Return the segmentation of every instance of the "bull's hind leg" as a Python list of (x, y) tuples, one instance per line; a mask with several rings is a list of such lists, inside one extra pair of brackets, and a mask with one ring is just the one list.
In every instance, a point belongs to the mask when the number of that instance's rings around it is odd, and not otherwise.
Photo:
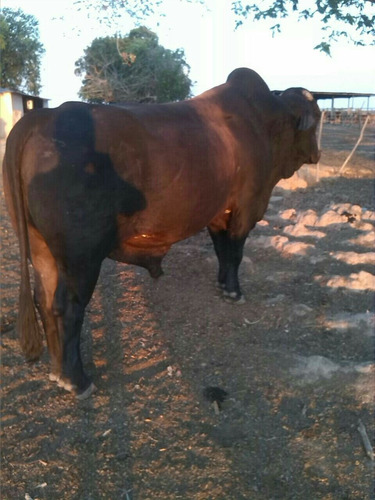
[(59, 380), (61, 376), (62, 362), (62, 348), (55, 317), (52, 308), (53, 300), (56, 287), (51, 281), (51, 273), (47, 279), (39, 271), (35, 271), (35, 292), (34, 296), (35, 304), (39, 312), (43, 327), (46, 337), (51, 366), (50, 371), (50, 380), (55, 381)]
[(245, 243), (246, 237), (235, 238), (230, 236), (229, 232), (226, 230), (215, 231), (209, 228), (209, 232), (213, 242), (216, 254), (218, 258), (219, 264), (218, 282), (227, 301), (240, 304), (245, 301), (244, 297), (241, 292), (238, 276), (238, 271), (242, 260), (244, 243)]
[(28, 229), (30, 246), (31, 257), (35, 274), (35, 293), (34, 297), (35, 303), (40, 315), (46, 337), (51, 366), (51, 371), (50, 376), (51, 380), (57, 380), (61, 377), (62, 363), (62, 346), (58, 331), (56, 319), (53, 310), (53, 305), (58, 279), (58, 274), (56, 262), (49, 249), (45, 241), (37, 230), (30, 225)]
[(69, 273), (74, 278), (69, 278), (67, 272), (62, 270), (62, 266), (57, 264), (56, 260), (49, 249), (44, 239), (36, 229), (31, 226), (28, 229), (32, 262), (35, 273), (35, 303), (38, 309), (46, 336), (51, 365), (50, 379), (67, 390), (76, 390), (78, 397), (90, 395), (94, 391), (94, 386), (83, 370), (80, 353), (80, 334), (82, 326), (85, 308), (90, 299), (98, 277), (101, 263), (96, 259), (87, 258), (91, 265), (84, 264), (74, 266), (74, 270)]
[(71, 266), (67, 269), (59, 268), (59, 278), (54, 303), (54, 313), (56, 317), (59, 333), (63, 343), (62, 356), (62, 377), (60, 383), (66, 390), (75, 390), (78, 398), (82, 399), (89, 396), (96, 389), (91, 380), (84, 371), (81, 358), (80, 345), (80, 337), (84, 316), (85, 309), (92, 295), (100, 271), (101, 261), (93, 260), (87, 255), (87, 260), (91, 265), (82, 262), (79, 266)]

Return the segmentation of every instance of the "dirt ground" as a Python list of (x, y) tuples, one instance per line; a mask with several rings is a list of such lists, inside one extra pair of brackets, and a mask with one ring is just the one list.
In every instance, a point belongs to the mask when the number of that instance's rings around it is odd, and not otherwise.
[[(80, 402), (48, 380), (48, 354), (34, 365), (24, 362), (14, 330), (18, 304), (19, 268), (17, 244), (1, 199), (2, 277), (2, 370), (1, 499), (6, 500), (27, 499), (124, 500), (172, 500), (373, 499), (374, 462), (366, 455), (357, 426), (361, 419), (373, 444), (374, 380), (374, 326), (373, 305), (375, 286), (374, 127), (368, 129), (364, 140), (342, 176), (337, 172), (359, 136), (359, 128), (325, 124), (322, 141), (323, 154), (317, 183), (316, 168), (303, 167), (298, 175), (276, 187), (266, 215), (247, 240), (240, 276), (247, 303), (237, 307), (224, 302), (215, 286), (217, 262), (206, 231), (173, 247), (163, 264), (165, 275), (155, 282), (141, 269), (105, 261), (96, 291), (89, 306), (83, 330), (83, 354), (87, 368), (99, 389), (92, 399)], [(228, 393), (220, 408), (203, 397), (205, 388), (217, 386)]]

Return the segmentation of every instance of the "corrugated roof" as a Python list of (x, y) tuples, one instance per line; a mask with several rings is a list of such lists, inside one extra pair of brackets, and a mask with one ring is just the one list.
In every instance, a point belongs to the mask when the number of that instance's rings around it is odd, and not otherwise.
[(373, 93), (367, 93), (345, 92), (322, 92), (312, 91), (311, 93), (313, 94), (315, 99), (318, 100), (328, 99), (343, 98), (365, 97), (371, 97), (375, 96), (375, 94)]
[[(313, 95), (316, 100), (330, 99), (341, 98), (366, 97), (374, 97), (375, 93), (368, 93), (346, 92), (339, 92), (317, 91), (311, 91), (309, 92)], [(284, 91), (277, 90), (272, 92), (278, 95), (282, 93)]]

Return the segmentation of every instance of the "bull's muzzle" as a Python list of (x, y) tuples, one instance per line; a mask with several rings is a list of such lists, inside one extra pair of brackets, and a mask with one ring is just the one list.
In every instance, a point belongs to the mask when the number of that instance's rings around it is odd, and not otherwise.
[(316, 152), (313, 152), (311, 155), (309, 163), (313, 164), (317, 164), (319, 162), (321, 155), (321, 150), (316, 150)]

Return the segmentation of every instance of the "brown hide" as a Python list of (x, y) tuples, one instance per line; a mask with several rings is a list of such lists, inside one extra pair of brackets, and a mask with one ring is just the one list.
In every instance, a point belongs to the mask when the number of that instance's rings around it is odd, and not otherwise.
[[(56, 109), (36, 111), (27, 115), (14, 129), (9, 140), (8, 148), (17, 143), (22, 149), (22, 160), (19, 166), (27, 221), (38, 230), (57, 259), (64, 259), (64, 252), (74, 252), (75, 243), (83, 248), (95, 240), (95, 246), (111, 220), (116, 217), (116, 237), (105, 251), (115, 259), (146, 266), (153, 274), (158, 275), (158, 264), (154, 270), (152, 262), (162, 258), (173, 243), (192, 235), (205, 226), (217, 229), (228, 229), (232, 237), (243, 237), (263, 217), (272, 189), (280, 178), (289, 176), (304, 163), (318, 161), (315, 133), (320, 111), (309, 93), (302, 89), (291, 89), (278, 97), (272, 94), (263, 80), (252, 70), (240, 68), (229, 75), (227, 82), (188, 101), (157, 105), (132, 105), (124, 107), (67, 103)], [(6, 161), (4, 170), (17, 168)], [(10, 200), (10, 211), (19, 210)], [(14, 198), (14, 193), (7, 192), (7, 200)], [(128, 201), (122, 199), (126, 190)]]

